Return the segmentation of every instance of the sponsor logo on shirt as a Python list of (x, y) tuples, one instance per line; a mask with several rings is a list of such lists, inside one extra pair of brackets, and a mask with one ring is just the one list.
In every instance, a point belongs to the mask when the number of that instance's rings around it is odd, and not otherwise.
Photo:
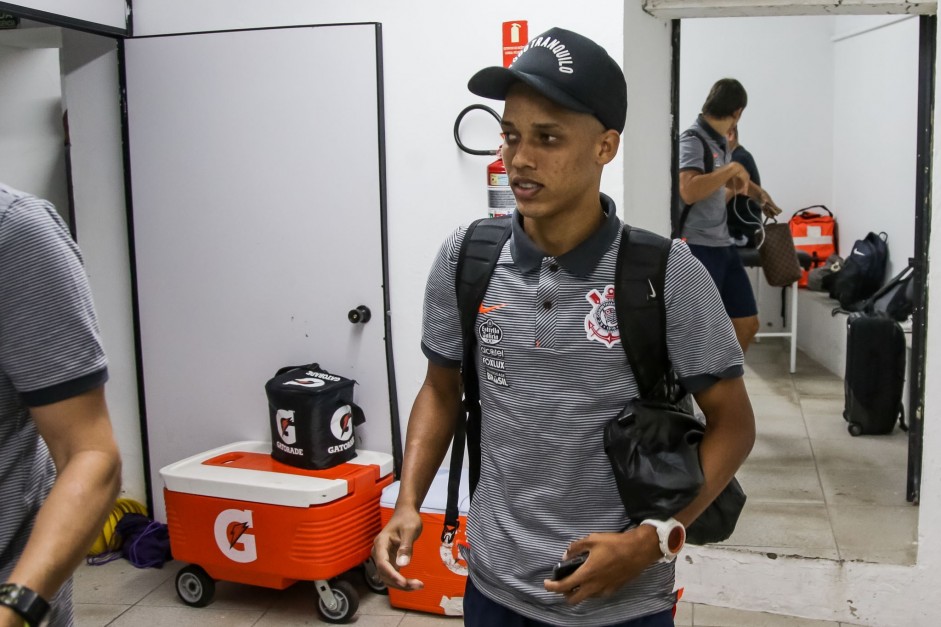
[(496, 323), (491, 320), (487, 320), (478, 327), (478, 336), (481, 342), (490, 345), (497, 345), (502, 339), (503, 335), (503, 331)]

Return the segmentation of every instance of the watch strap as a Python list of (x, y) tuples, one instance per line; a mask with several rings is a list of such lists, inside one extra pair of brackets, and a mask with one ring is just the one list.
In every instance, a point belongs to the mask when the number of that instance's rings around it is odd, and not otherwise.
[(49, 603), (36, 592), (25, 586), (14, 583), (0, 584), (0, 606), (7, 606), (24, 619), (27, 627), (38, 627), (50, 609)]
[[(685, 528), (683, 524), (673, 518), (662, 521), (654, 519), (649, 519), (643, 520), (640, 524), (654, 527), (658, 535), (659, 547), (663, 557), (657, 561), (663, 563), (668, 563), (674, 561), (678, 553), (683, 547), (685, 543)], [(681, 531), (679, 546), (673, 551), (670, 546), (670, 535), (677, 530)]]

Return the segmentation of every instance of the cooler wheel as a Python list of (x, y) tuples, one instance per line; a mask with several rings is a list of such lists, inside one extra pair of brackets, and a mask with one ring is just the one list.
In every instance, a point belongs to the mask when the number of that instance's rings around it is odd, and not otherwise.
[(328, 583), (322, 579), (315, 582), (319, 596), (318, 603), (318, 609), (321, 616), (327, 623), (347, 623), (355, 614), (358, 609), (359, 599), (358, 594), (352, 584), (344, 580), (336, 579)]
[(364, 581), (368, 588), (376, 594), (385, 595), (389, 594), (387, 585), (383, 582), (373, 559), (370, 557), (363, 565), (363, 571)]
[(204, 607), (213, 601), (215, 589), (215, 582), (199, 565), (189, 565), (179, 571), (176, 578), (176, 589), (180, 598), (186, 605), (194, 607)]
[(862, 426), (857, 423), (849, 423), (848, 428), (849, 433), (854, 437), (858, 436), (862, 434)]

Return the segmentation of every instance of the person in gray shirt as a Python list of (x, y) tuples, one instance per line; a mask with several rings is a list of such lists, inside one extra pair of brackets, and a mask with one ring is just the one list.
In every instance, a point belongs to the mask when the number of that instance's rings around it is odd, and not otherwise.
[(51, 203), (0, 183), (0, 627), (38, 626), (69, 627), (73, 624), (71, 601), (71, 576), (102, 529), (120, 488), (121, 466), (103, 390), (109, 374), (81, 253)]
[[(603, 426), (640, 392), (624, 356), (617, 322), (598, 327), (596, 319), (616, 320), (614, 289), (622, 227), (613, 199), (600, 192), (602, 171), (618, 154), (627, 114), (627, 85), (621, 68), (600, 45), (577, 33), (555, 27), (530, 41), (510, 68), (490, 67), (475, 73), (467, 87), (477, 96), (504, 101), (502, 153), (517, 206), (510, 220), (511, 236), (502, 248), (474, 320), (473, 352), (480, 393), (480, 430), (474, 438), (480, 450), (479, 479), (471, 497), (461, 557), (469, 570), (462, 606), (465, 626), (672, 627), (676, 594), (675, 561), (677, 553), (664, 538), (695, 520), (737, 471), (754, 443), (754, 417), (742, 379), (743, 356), (713, 280), (680, 240), (674, 240), (667, 259), (662, 293), (669, 357), (682, 385), (691, 392), (709, 420), (700, 455), (706, 481), (695, 501), (666, 521), (630, 519), (620, 498), (602, 440)], [(426, 585), (420, 562), (408, 567), (422, 527), (420, 508), (450, 444), (461, 405), (462, 366), (465, 347), (455, 286), (459, 253), (467, 231), (460, 226), (442, 243), (426, 284), (421, 347), (428, 361), (425, 378), (409, 417), (400, 488), (393, 515), (375, 541), (373, 555), (382, 579), (393, 588), (415, 591)], [(552, 579), (552, 566), (564, 556), (588, 555), (576, 572)]]
[(681, 200), (686, 206), (682, 212), (676, 234), (687, 242), (692, 253), (706, 267), (717, 286), (741, 347), (745, 351), (759, 329), (757, 308), (749, 280), (728, 230), (726, 205), (728, 200), (737, 194), (744, 194), (756, 201), (766, 215), (774, 217), (781, 212), (768, 193), (752, 180), (743, 164), (734, 161), (726, 139), (727, 132), (737, 124), (747, 104), (747, 92), (738, 80), (727, 78), (718, 81), (712, 88), (695, 123), (679, 139), (679, 191)]

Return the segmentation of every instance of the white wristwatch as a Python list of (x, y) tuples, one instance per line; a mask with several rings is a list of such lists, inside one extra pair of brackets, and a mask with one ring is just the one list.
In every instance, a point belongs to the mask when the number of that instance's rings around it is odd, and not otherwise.
[(683, 524), (673, 518), (669, 518), (666, 520), (646, 519), (639, 524), (644, 525), (648, 525), (654, 527), (657, 532), (659, 540), (659, 544), (663, 557), (657, 562), (672, 562), (684, 546), (686, 537), (686, 530)]

